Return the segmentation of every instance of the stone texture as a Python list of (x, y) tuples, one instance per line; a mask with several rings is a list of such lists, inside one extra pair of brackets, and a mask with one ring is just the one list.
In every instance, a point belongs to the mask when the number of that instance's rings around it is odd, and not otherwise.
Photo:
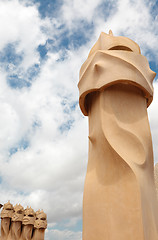
[(155, 188), (154, 179), (154, 174), (153, 153), (151, 136), (147, 113), (147, 108), (151, 103), (153, 96), (153, 88), (152, 84), (155, 74), (149, 67), (147, 59), (141, 55), (139, 46), (130, 39), (123, 37), (115, 37), (111, 34), (102, 33), (90, 52), (88, 58), (82, 66), (80, 72), (80, 80), (78, 85), (80, 93), (79, 104), (84, 115), (88, 115), (89, 121), (89, 153), (87, 171), (84, 188), (83, 207), (83, 240), (134, 240), (158, 240), (158, 205)]
[(16, 204), (13, 208), (13, 206), (8, 200), (8, 203), (4, 204), (4, 205), (1, 212), (1, 235), (0, 240), (44, 240), (45, 229), (47, 228), (47, 215), (42, 211), (44, 210), (39, 210), (35, 213), (33, 209), (31, 207), (27, 207), (25, 210), (20, 204)]
[(158, 163), (156, 163), (155, 166), (154, 171), (155, 183), (157, 195), (157, 199), (158, 197)]

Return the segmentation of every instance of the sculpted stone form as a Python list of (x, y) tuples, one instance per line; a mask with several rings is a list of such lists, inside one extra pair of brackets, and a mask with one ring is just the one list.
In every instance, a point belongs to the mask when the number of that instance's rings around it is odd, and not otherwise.
[(13, 206), (8, 200), (8, 203), (4, 204), (3, 208), (1, 212), (1, 235), (0, 239), (3, 240), (44, 240), (45, 229), (47, 228), (47, 216), (44, 212), (39, 210), (35, 213), (33, 209), (28, 207), (24, 210), (24, 209), (20, 204), (18, 205), (16, 204), (13, 208)]
[(19, 204), (20, 205), (15, 205), (13, 209), (15, 209), (12, 211), (14, 211), (12, 215), (11, 222), (12, 220), (12, 223), (10, 227), (10, 229), (7, 240), (13, 240), (20, 239), (21, 233), (22, 222), (24, 215), (24, 208)]
[(5, 203), (1, 212), (1, 216), (2, 220), (4, 218), (12, 218), (14, 210), (13, 206), (10, 202), (9, 200), (6, 204)]
[(114, 37), (110, 30), (109, 34), (102, 33), (90, 52), (88, 58), (82, 66), (80, 72), (80, 80), (78, 85), (80, 94), (79, 103), (83, 114), (89, 117), (89, 156), (84, 189), (83, 206), (83, 240), (125, 240), (129, 239), (140, 240), (158, 240), (158, 203), (156, 198), (156, 194), (154, 180), (154, 172), (152, 142), (147, 113), (147, 108), (151, 103), (153, 96), (153, 88), (152, 84), (155, 74), (149, 67), (147, 59), (141, 55), (140, 49), (138, 45), (130, 39), (123, 37)]
[(22, 231), (22, 232), (20, 240), (31, 240), (32, 236), (32, 234), (34, 226), (35, 218), (36, 218), (34, 210), (30, 207), (31, 208), (27, 207), (24, 211), (24, 217), (22, 221), (22, 226), (23, 224)]
[(22, 222), (24, 217), (24, 209), (20, 204), (16, 204), (14, 207), (14, 212), (12, 216), (12, 222), (17, 222), (18, 221)]
[(36, 213), (36, 219), (34, 225), (34, 235), (33, 239), (36, 240), (36, 239), (41, 240), (45, 239), (44, 238), (44, 234), (45, 230), (47, 227), (47, 219), (46, 221), (47, 217), (46, 214), (42, 211), (44, 210), (38, 210)]
[(11, 219), (12, 218), (14, 209), (12, 204), (11, 204), (9, 200), (8, 203), (4, 204), (3, 208), (1, 212), (1, 240), (7, 240), (9, 234)]
[(24, 225), (34, 225), (35, 219), (36, 218), (34, 210), (30, 207), (31, 208), (27, 207), (24, 211), (24, 217), (22, 223)]
[(42, 211), (44, 210), (38, 210), (36, 213), (36, 219), (34, 224), (34, 228), (39, 229), (46, 229), (47, 227), (47, 215)]
[(156, 189), (157, 195), (157, 199), (158, 197), (158, 163), (156, 163), (155, 166), (154, 170), (155, 182)]

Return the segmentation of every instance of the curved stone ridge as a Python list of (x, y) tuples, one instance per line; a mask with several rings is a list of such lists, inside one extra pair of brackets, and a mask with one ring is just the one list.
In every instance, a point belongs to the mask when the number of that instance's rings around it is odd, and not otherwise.
[(20, 204), (16, 204), (14, 207), (9, 200), (3, 207), (1, 213), (1, 233), (0, 240), (27, 240), (25, 239), (32, 240), (44, 240), (45, 229), (47, 228), (47, 215), (42, 211), (44, 210), (38, 210), (36, 213), (31, 207), (27, 207), (25, 210)]
[(130, 84), (135, 85), (143, 91), (144, 95), (147, 100), (147, 106), (149, 106), (152, 101), (153, 97), (153, 88), (152, 83), (154, 78), (156, 74), (150, 68), (147, 59), (142, 55), (141, 55), (139, 46), (133, 41), (125, 37), (115, 37), (109, 34), (101, 33), (101, 34), (98, 40), (91, 50), (87, 59), (81, 68), (78, 86), (79, 90), (79, 101), (80, 107), (84, 115), (88, 115), (87, 111), (86, 100), (86, 96), (90, 93), (96, 91), (101, 91), (110, 86), (118, 83), (125, 82)]
[(114, 36), (111, 30), (110, 29), (109, 34), (102, 32), (101, 33), (99, 37), (99, 38), (90, 51), (89, 55), (87, 56), (89, 57), (95, 53), (96, 51), (101, 50), (122, 49), (135, 52), (136, 53), (140, 54), (141, 52), (138, 44), (136, 43), (132, 40), (126, 37), (120, 36)]

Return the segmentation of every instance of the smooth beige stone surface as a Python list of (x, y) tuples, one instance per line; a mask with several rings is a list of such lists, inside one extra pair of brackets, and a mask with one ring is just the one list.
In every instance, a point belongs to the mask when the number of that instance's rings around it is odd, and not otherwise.
[(158, 163), (156, 163), (155, 166), (154, 171), (155, 183), (157, 195), (157, 200), (158, 198)]
[(29, 225), (23, 225), (22, 231), (21, 235), (20, 240), (31, 240), (32, 239), (33, 225), (31, 224), (27, 224)]
[(6, 218), (2, 218), (1, 221), (1, 238), (0, 239), (3, 240), (7, 240), (9, 234), (10, 226), (11, 219), (8, 217), (4, 217)]
[[(118, 43), (115, 36), (112, 45), (106, 42), (109, 37), (105, 34), (93, 47), (88, 58), (81, 68), (79, 85), (80, 95), (80, 106), (83, 113), (89, 117), (89, 153), (87, 171), (84, 188), (83, 207), (83, 240), (158, 240), (158, 203), (155, 190), (152, 142), (147, 113), (147, 107), (152, 100), (153, 90), (152, 83), (155, 73), (150, 70), (146, 58), (141, 55), (138, 45), (128, 39), (126, 41), (120, 37)], [(107, 50), (108, 46), (118, 50)], [(122, 46), (120, 51), (117, 46)], [(110, 35), (111, 40), (114, 37)], [(127, 47), (132, 50), (127, 50)], [(101, 42), (100, 46), (98, 42)]]
[(0, 240), (44, 240), (45, 230), (47, 227), (47, 215), (42, 211), (44, 210), (39, 210), (35, 213), (33, 209), (28, 207), (24, 210), (24, 209), (20, 204), (13, 206), (8, 200), (8, 203), (4, 204), (1, 214), (1, 235)]
[(40, 229), (35, 229), (34, 231), (33, 240), (44, 240), (45, 230), (46, 229), (42, 228)]
[(7, 240), (16, 240), (20, 239), (21, 236), (22, 222), (18, 221), (13, 221), (11, 225)]

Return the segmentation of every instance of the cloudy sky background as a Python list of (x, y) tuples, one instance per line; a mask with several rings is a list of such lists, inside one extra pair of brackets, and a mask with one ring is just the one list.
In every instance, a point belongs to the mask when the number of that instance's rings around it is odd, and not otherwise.
[[(121, 35), (129, 37), (139, 44), (142, 52), (148, 59), (152, 70), (157, 71), (158, 65), (158, 1), (135, 0), (29, 0), (0, 0), (0, 190), (1, 202), (4, 203), (9, 200), (14, 204), (19, 203), (25, 207), (28, 205), (37, 210), (42, 207), (48, 215), (48, 228), (46, 232), (46, 240), (81, 240), (82, 224), (82, 201), (83, 187), (86, 170), (88, 147), (88, 119), (81, 114), (78, 104), (78, 92), (77, 85), (80, 66), (85, 60), (91, 47), (97, 40), (101, 31), (108, 32), (110, 28), (116, 36)], [(155, 162), (158, 162), (158, 80), (154, 81), (154, 100), (149, 109), (149, 117), (153, 140)]]

